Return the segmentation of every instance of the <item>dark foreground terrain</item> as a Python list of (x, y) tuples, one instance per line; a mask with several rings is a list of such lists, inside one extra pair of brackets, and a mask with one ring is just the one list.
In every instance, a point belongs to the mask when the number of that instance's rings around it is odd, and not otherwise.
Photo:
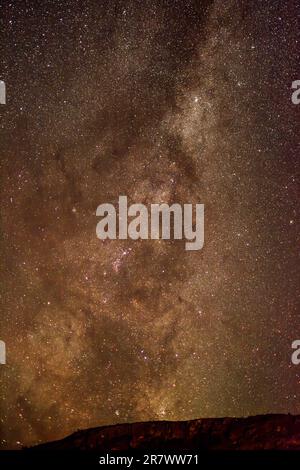
[(78, 431), (64, 439), (39, 445), (33, 448), (39, 450), (95, 450), (100, 452), (111, 451), (145, 450), (178, 451), (186, 449), (211, 450), (300, 450), (300, 416), (284, 415), (263, 415), (245, 418), (225, 418), (199, 419), (188, 421), (167, 421), (145, 422), (107, 426)]

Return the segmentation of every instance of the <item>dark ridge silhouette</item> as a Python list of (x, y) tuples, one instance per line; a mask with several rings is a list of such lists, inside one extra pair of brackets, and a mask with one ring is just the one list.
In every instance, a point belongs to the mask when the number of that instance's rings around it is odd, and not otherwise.
[(192, 449), (203, 450), (300, 450), (300, 416), (276, 414), (272, 415), (262, 415), (244, 418), (221, 418), (197, 419), (189, 421), (165, 421), (143, 422), (107, 426), (78, 431), (63, 439), (35, 446), (31, 450), (96, 450), (100, 452), (111, 451), (147, 450), (176, 451)]

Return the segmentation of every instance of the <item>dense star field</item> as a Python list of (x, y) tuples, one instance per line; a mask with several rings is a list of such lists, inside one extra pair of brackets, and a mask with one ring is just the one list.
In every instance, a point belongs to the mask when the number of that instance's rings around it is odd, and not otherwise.
[[(7, 86), (7, 104), (0, 107), (1, 220), (0, 337), (7, 346), (7, 364), (0, 366), (0, 439), (2, 448), (15, 448), (61, 437), (80, 428), (143, 420), (184, 419), (272, 413), (300, 413), (300, 367), (291, 364), (291, 343), (300, 337), (299, 312), (298, 226), (296, 221), (299, 144), (299, 110), (291, 101), (291, 83), (299, 77), (299, 26), (300, 6), (298, 1), (192, 0), (125, 1), (115, 0), (62, 1), (0, 0), (0, 78)], [(205, 242), (202, 250), (187, 252), (181, 240), (100, 240), (96, 237), (97, 205), (117, 202), (120, 195), (127, 195), (130, 203), (205, 203)]]

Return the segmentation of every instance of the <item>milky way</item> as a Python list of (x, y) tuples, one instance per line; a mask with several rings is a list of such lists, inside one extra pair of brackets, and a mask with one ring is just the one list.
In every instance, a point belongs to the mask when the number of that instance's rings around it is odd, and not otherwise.
[[(7, 86), (7, 104), (0, 107), (1, 219), (1, 307), (0, 336), (7, 346), (7, 364), (0, 366), (0, 435), (2, 447), (18, 447), (61, 437), (79, 428), (133, 421), (245, 415), (275, 412), (299, 413), (300, 368), (291, 364), (291, 343), (300, 336), (298, 295), (299, 291), (297, 204), (299, 109), (291, 103), (291, 84), (299, 72), (298, 1), (194, 1), (190, 0), (132, 1), (0, 1), (0, 77)], [(96, 236), (96, 206), (106, 202), (116, 204), (120, 195), (127, 195), (130, 203), (205, 203), (205, 244), (201, 251), (186, 252), (182, 240), (99, 240)]]

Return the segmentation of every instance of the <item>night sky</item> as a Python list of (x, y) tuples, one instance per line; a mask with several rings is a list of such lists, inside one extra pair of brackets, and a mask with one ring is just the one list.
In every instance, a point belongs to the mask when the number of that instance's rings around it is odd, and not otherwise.
[[(275, 412), (300, 413), (300, 367), (291, 364), (291, 343), (300, 337), (299, 312), (299, 273), (297, 207), (299, 200), (299, 108), (291, 103), (291, 82), (299, 78), (299, 31), (300, 3), (296, 0), (227, 0), (60, 1), (0, 0), (0, 79), (7, 83), (7, 104), (0, 107), (0, 188), (1, 206), (0, 339), (7, 343), (7, 365), (0, 365), (0, 446), (13, 448), (59, 438), (80, 428), (135, 421), (249, 415)], [(202, 250), (187, 252), (181, 240), (99, 240), (96, 235), (96, 208), (104, 202), (117, 203), (120, 195), (127, 195), (130, 203), (205, 203), (205, 243)]]

